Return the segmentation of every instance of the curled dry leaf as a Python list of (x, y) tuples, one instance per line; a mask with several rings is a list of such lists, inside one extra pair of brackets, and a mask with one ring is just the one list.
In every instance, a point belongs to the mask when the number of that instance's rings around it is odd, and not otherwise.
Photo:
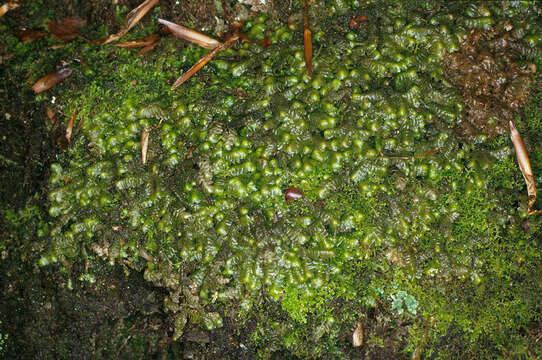
[(110, 43), (119, 39), (123, 36), (143, 18), (148, 12), (151, 9), (157, 4), (159, 0), (146, 0), (127, 14), (125, 24), (118, 33), (110, 35), (106, 39), (98, 41), (98, 44), (104, 45)]
[(30, 41), (32, 40), (36, 40), (47, 36), (48, 34), (47, 32), (34, 30), (24, 29), (19, 29), (21, 30), (16, 30), (14, 31), (14, 35), (22, 42)]
[(171, 88), (172, 90), (176, 88), (181, 85), (197, 72), (204, 66), (218, 53), (223, 50), (227, 49), (233, 45), (239, 38), (239, 34), (236, 32), (226, 41), (214, 49), (208, 54), (203, 57), (186, 72), (178, 78)]
[(512, 121), (509, 122), (511, 137), (513, 143), (516, 154), (517, 161), (527, 186), (528, 196), (529, 197), (528, 204), (528, 215), (538, 214), (542, 213), (541, 210), (532, 210), (537, 198), (537, 190), (530, 162), (526, 148), (522, 139), (517, 129)]
[(57, 71), (47, 75), (39, 79), (32, 87), (32, 88), (36, 94), (40, 93), (47, 90), (61, 82), (72, 74), (72, 69), (64, 67)]
[(16, 1), (10, 1), (6, 3), (2, 4), (2, 6), (0, 6), (0, 18), (4, 16), (7, 12), (16, 8), (20, 6), (22, 2), (23, 1), (18, 1), (14, 0)]
[(357, 322), (356, 328), (355, 329), (352, 335), (352, 346), (354, 347), (358, 347), (363, 346), (363, 340), (364, 342), (363, 333), (363, 328), (361, 322)]
[(76, 17), (71, 18), (67, 18), (59, 20), (58, 22), (54, 20), (48, 23), (48, 28), (51, 33), (57, 38), (64, 41), (70, 41), (78, 37), (78, 33), (81, 27), (86, 24), (86, 20)]
[(65, 132), (65, 136), (69, 144), (70, 142), (71, 144), (71, 138), (74, 124), (75, 116), (77, 111), (78, 110), (74, 109), (67, 124)]
[(156, 34), (152, 34), (144, 38), (136, 40), (119, 43), (115, 44), (115, 46), (125, 48), (130, 48), (147, 47), (152, 45), (156, 43), (160, 39), (160, 35)]
[(194, 30), (188, 28), (181, 25), (176, 24), (163, 19), (159, 19), (158, 22), (161, 24), (165, 25), (170, 32), (177, 37), (191, 42), (196, 44), (204, 48), (210, 49), (214, 49), (220, 45), (221, 43), (217, 40), (206, 35), (200, 33)]

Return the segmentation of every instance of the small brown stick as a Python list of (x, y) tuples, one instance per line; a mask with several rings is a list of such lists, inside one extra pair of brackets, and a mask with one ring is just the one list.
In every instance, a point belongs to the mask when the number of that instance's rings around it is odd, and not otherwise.
[(203, 57), (197, 62), (187, 71), (178, 78), (171, 88), (172, 90), (176, 88), (181, 85), (196, 73), (204, 66), (217, 54), (221, 51), (227, 49), (233, 45), (239, 38), (239, 34), (236, 32), (226, 41), (215, 48), (208, 54)]
[(526, 148), (522, 139), (520, 135), (513, 122), (511, 121), (509, 122), (511, 137), (513, 143), (519, 167), (521, 171), (527, 186), (528, 196), (529, 197), (527, 215), (542, 214), (542, 210), (532, 210), (537, 198), (537, 190), (530, 162)]
[(304, 46), (305, 60), (308, 76), (312, 79), (312, 60), (313, 56), (312, 51), (312, 39), (311, 32), (309, 28), (308, 17), (309, 19), (309, 0), (305, 0), (305, 5), (304, 28)]

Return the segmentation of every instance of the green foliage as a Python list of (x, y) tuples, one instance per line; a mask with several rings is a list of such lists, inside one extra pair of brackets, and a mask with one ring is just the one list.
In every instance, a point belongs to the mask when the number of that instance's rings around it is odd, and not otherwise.
[[(530, 230), (524, 233), (523, 184), (507, 137), (469, 143), (452, 130), (461, 121), (462, 105), (456, 90), (444, 78), (440, 60), (458, 48), (461, 37), (472, 29), (483, 29), (512, 20), (519, 38), (535, 30), (519, 20), (530, 11), (506, 2), (496, 9), (448, 2), (372, 1), (363, 7), (356, 1), (338, 1), (327, 8), (322, 1), (312, 6), (315, 42), (319, 44), (311, 80), (305, 72), (301, 34), (274, 20), (262, 18), (244, 24), (250, 38), (260, 40), (269, 32), (271, 45), (262, 48), (257, 42), (240, 43), (220, 55), (176, 91), (169, 90), (169, 83), (207, 52), (194, 46), (179, 47), (178, 39), (162, 39), (158, 51), (138, 58), (129, 50), (106, 46), (98, 48), (77, 41), (34, 62), (33, 58), (21, 64), (34, 80), (51, 71), (58, 59), (82, 57), (89, 65), (78, 67), (69, 82), (35, 98), (42, 103), (56, 97), (67, 117), (75, 108), (83, 122), (72, 143), (52, 166), (48, 193), (50, 222), (38, 221), (47, 242), (40, 246), (41, 265), (58, 262), (64, 267), (97, 257), (144, 272), (147, 280), (170, 291), (164, 307), (175, 316), (175, 339), (180, 337), (187, 322), (211, 329), (222, 326), (222, 314), (241, 317), (271, 305), (252, 340), (263, 358), (267, 350), (285, 349), (299, 357), (345, 357), (345, 333), (351, 332), (356, 321), (365, 321), (373, 348), (385, 343), (377, 328), (400, 328), (400, 318), (412, 320), (409, 351), (421, 342), (429, 318), (429, 353), (454, 325), (471, 353), (488, 355), (474, 346), (481, 340), (507, 348), (528, 342), (520, 335), (540, 311), (535, 295), (542, 287), (536, 280), (540, 272), (539, 220), (530, 220)], [(534, 106), (528, 109), (523, 127), (534, 139), (539, 133), (539, 109)], [(8, 222), (16, 226), (38, 214), (29, 209), (19, 213), (5, 212)], [(349, 28), (347, 20), (364, 12), (370, 19), (359, 32)], [(141, 163), (141, 132), (151, 127), (146, 165)], [(302, 191), (303, 199), (286, 202), (283, 193), (292, 186)], [(539, 47), (526, 44), (522, 55), (531, 60)], [(30, 52), (30, 44), (13, 44), (20, 53)], [(530, 283), (532, 291), (523, 298), (521, 284)], [(94, 277), (90, 270), (79, 278), (92, 283)], [(533, 155), (533, 167), (539, 170), (542, 157)]]
[[(8, 334), (6, 333), (0, 332), (0, 356), (5, 350), (6, 342), (8, 339)], [(2, 325), (2, 323), (0, 320), (0, 325)]]

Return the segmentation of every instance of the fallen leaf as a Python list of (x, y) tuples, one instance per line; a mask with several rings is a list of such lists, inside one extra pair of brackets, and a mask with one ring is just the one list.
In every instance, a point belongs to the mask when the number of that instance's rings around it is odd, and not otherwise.
[(73, 111), (66, 127), (65, 134), (66, 140), (67, 138), (68, 143), (71, 143), (71, 138), (74, 124), (75, 116), (77, 111), (75, 108)]
[(163, 19), (158, 19), (158, 22), (166, 26), (169, 31), (174, 35), (179, 38), (186, 40), (208, 49), (214, 49), (222, 43), (215, 39), (191, 29), (168, 21)]
[(7, 12), (16, 8), (20, 6), (22, 2), (18, 1), (10, 1), (6, 3), (5, 3), (1, 6), (0, 7), (0, 18), (4, 16)]
[(47, 36), (48, 34), (47, 32), (34, 30), (24, 29), (20, 29), (22, 30), (16, 30), (14, 31), (14, 35), (22, 42), (30, 41), (32, 40), (36, 40)]
[(115, 44), (115, 46), (123, 48), (130, 48), (147, 47), (154, 44), (160, 39), (160, 35), (156, 34), (152, 34), (144, 38), (136, 40), (119, 43)]
[(47, 90), (61, 82), (72, 74), (72, 69), (64, 67), (54, 72), (49, 74), (39, 79), (32, 87), (32, 88), (36, 94), (40, 93)]
[(239, 39), (238, 32), (231, 36), (226, 42), (222, 43), (208, 54), (198, 60), (188, 71), (181, 75), (171, 87), (172, 90), (181, 85), (196, 73), (212, 59), (217, 53), (230, 47)]
[(517, 161), (527, 186), (528, 196), (529, 197), (528, 204), (528, 209), (527, 214), (530, 215), (537, 214), (541, 214), (542, 210), (532, 210), (537, 198), (537, 190), (528, 154), (523, 141), (520, 135), (513, 122), (511, 121), (509, 122), (511, 137), (513, 143), (516, 154)]
[(355, 347), (359, 347), (363, 345), (364, 338), (363, 333), (363, 328), (361, 322), (358, 322), (354, 331), (352, 335), (352, 346)]
[(106, 39), (98, 41), (98, 44), (104, 45), (110, 43), (119, 39), (123, 36), (143, 18), (148, 12), (152, 8), (157, 4), (159, 0), (146, 0), (127, 14), (124, 26), (120, 30), (118, 33), (110, 35)]
[(81, 27), (87, 23), (84, 19), (77, 17), (72, 18), (65, 18), (58, 21), (58, 22), (54, 20), (48, 23), (48, 28), (51, 33), (57, 38), (64, 41), (70, 41), (78, 37), (79, 35), (78, 33)]

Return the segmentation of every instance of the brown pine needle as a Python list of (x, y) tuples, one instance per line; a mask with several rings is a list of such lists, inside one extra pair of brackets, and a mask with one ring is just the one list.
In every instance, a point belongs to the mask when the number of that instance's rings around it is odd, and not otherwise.
[(308, 76), (312, 79), (312, 60), (313, 56), (312, 49), (312, 39), (311, 32), (309, 28), (308, 17), (309, 19), (309, 0), (305, 0), (305, 6), (304, 29), (304, 46), (305, 60)]
[(125, 48), (130, 48), (147, 47), (153, 45), (160, 39), (160, 35), (156, 34), (152, 34), (144, 38), (136, 40), (119, 43), (115, 44), (115, 46)]
[(178, 78), (171, 88), (172, 90), (176, 88), (181, 85), (196, 73), (204, 66), (218, 53), (232, 46), (239, 38), (239, 34), (235, 33), (232, 37), (214, 49), (208, 54), (203, 57), (187, 71)]
[(513, 122), (511, 121), (509, 122), (511, 137), (513, 143), (519, 167), (521, 171), (527, 186), (528, 196), (529, 197), (528, 204), (528, 209), (527, 214), (530, 215), (537, 214), (541, 214), (542, 210), (532, 210), (537, 198), (537, 190), (528, 154), (526, 148), (522, 139), (520, 135)]
[(312, 41), (311, 32), (308, 28), (304, 30), (304, 44), (305, 56), (305, 60), (307, 71), (309, 77), (312, 78)]
[(125, 24), (118, 33), (110, 35), (106, 39), (98, 41), (98, 44), (103, 45), (110, 43), (117, 40), (121, 38), (132, 28), (157, 4), (159, 0), (146, 0), (127, 14)]
[(191, 42), (196, 44), (204, 48), (210, 49), (214, 49), (220, 45), (221, 43), (217, 40), (201, 33), (183, 26), (167, 21), (163, 19), (159, 19), (158, 22), (161, 24), (165, 25), (172, 34), (177, 37)]

